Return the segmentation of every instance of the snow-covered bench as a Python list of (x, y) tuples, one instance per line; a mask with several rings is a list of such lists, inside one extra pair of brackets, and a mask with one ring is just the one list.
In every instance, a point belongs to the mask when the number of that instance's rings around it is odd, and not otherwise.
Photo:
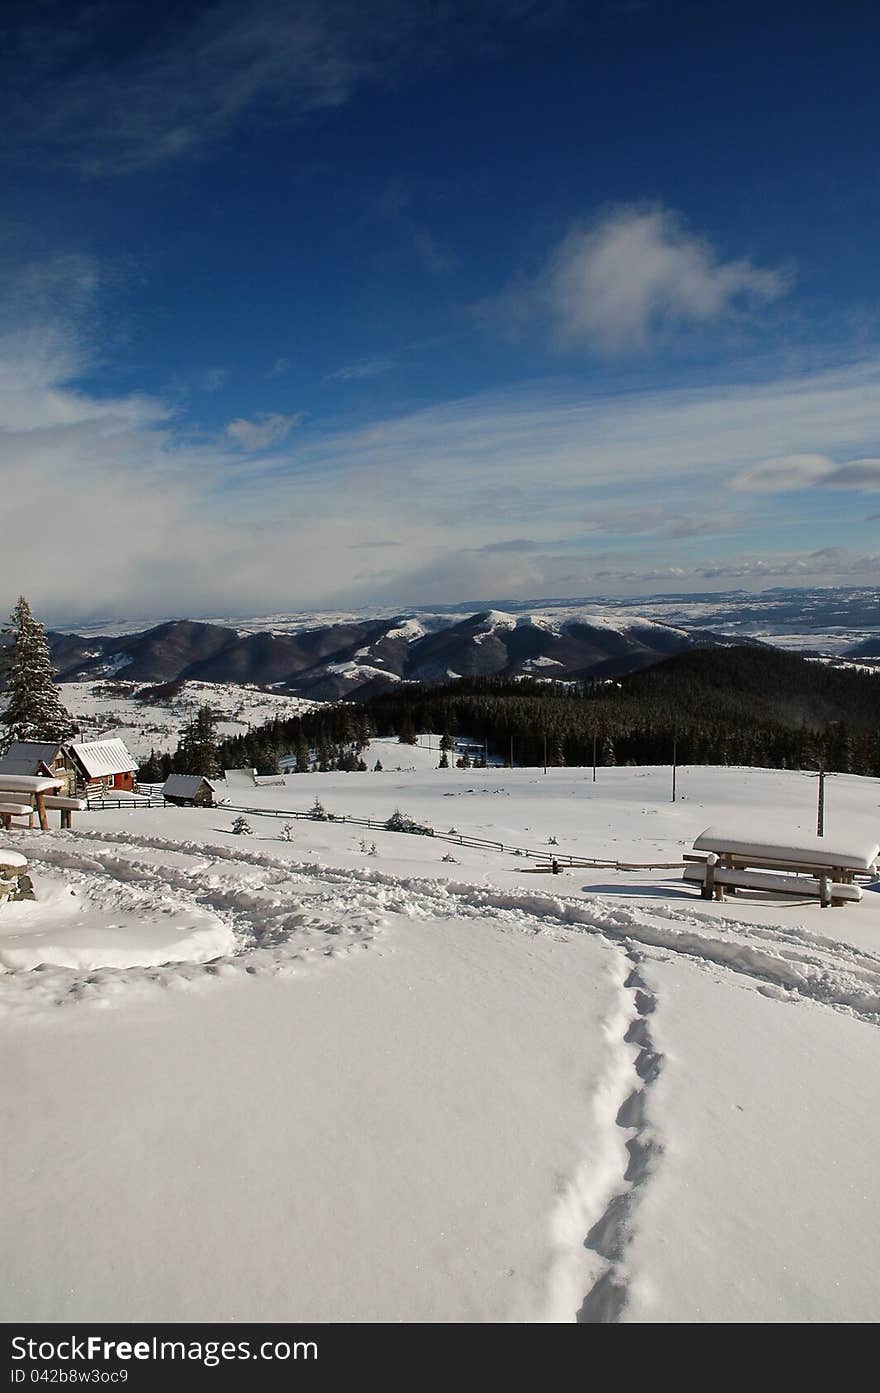
[(64, 780), (56, 778), (43, 776), (13, 775), (0, 773), (0, 818), (8, 828), (11, 824), (11, 816), (29, 815), (29, 825), (33, 825), (30, 815), (20, 809), (19, 804), (27, 801), (38, 815), (40, 826), (43, 830), (48, 830), (48, 821), (44, 801), (47, 795), (56, 794), (64, 787)]
[(46, 795), (43, 801), (46, 809), (55, 809), (60, 810), (60, 827), (68, 829), (72, 828), (72, 811), (84, 811), (87, 806), (86, 800), (80, 798), (54, 795)]
[[(55, 809), (60, 811), (60, 824), (62, 828), (70, 828), (72, 824), (72, 811), (84, 811), (88, 806), (86, 800), (80, 798), (57, 795), (44, 794), (42, 799), (45, 810)], [(31, 794), (26, 793), (17, 793), (11, 790), (1, 793), (0, 815), (17, 816), (27, 816), (31, 827), (35, 810)]]
[(861, 888), (854, 883), (856, 875), (867, 876), (875, 874), (880, 845), (872, 842), (859, 843), (806, 836), (790, 843), (756, 840), (740, 830), (714, 826), (705, 830), (694, 842), (694, 853), (685, 854), (684, 880), (700, 884), (703, 897), (722, 900), (725, 890), (734, 895), (738, 889), (764, 890), (768, 893), (818, 897), (823, 907), (838, 906), (861, 899)]
[(862, 897), (861, 886), (831, 881), (826, 877), (795, 873), (775, 874), (767, 871), (725, 868), (708, 858), (704, 860), (689, 864), (684, 869), (683, 877), (686, 881), (699, 883), (704, 898), (722, 898), (724, 888), (735, 894), (737, 888), (764, 891), (771, 894), (787, 894), (820, 899), (821, 903), (834, 905), (850, 901), (859, 901)]

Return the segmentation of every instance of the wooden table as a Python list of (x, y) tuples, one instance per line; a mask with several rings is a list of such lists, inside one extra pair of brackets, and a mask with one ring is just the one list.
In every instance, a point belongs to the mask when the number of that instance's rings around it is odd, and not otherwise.
[[(33, 807), (37, 811), (41, 829), (48, 830), (48, 819), (44, 798), (64, 787), (64, 780), (45, 776), (33, 776), (0, 774), (0, 804), (4, 801), (3, 794), (27, 795), (27, 799), (22, 801), (22, 810)], [(1, 815), (8, 828), (13, 814), (9, 809), (12, 804), (8, 804), (5, 812)]]
[(803, 878), (798, 885), (797, 877), (813, 877), (823, 905), (840, 905), (859, 898), (861, 893), (854, 884), (856, 875), (868, 876), (874, 873), (880, 845), (865, 838), (820, 837), (796, 834), (787, 842), (772, 838), (764, 839), (759, 828), (752, 835), (740, 829), (714, 825), (699, 835), (694, 842), (694, 851), (705, 855), (685, 856), (685, 860), (703, 864), (703, 871), (685, 870), (685, 879), (701, 879), (705, 897), (722, 898), (724, 890), (734, 895), (737, 889), (765, 889), (778, 893), (798, 893), (804, 889)]

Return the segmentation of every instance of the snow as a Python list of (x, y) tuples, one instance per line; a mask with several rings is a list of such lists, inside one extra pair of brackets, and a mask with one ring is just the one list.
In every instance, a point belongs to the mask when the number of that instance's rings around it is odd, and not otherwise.
[(103, 877), (98, 883), (40, 868), (39, 901), (21, 901), (4, 905), (0, 950), (0, 966), (7, 969), (29, 970), (49, 965), (89, 971), (106, 968), (150, 967), (172, 962), (206, 962), (234, 949), (234, 936), (229, 927), (209, 912), (193, 907), (183, 910), (167, 901), (145, 900), (139, 890), (124, 884), (111, 888)]
[(799, 835), (794, 843), (781, 841), (777, 834), (781, 829), (777, 823), (763, 826), (753, 816), (748, 826), (742, 824), (714, 825), (701, 832), (694, 842), (695, 849), (716, 852), (727, 852), (742, 857), (748, 856), (771, 861), (795, 861), (811, 865), (829, 865), (866, 871), (872, 869), (880, 852), (880, 844), (855, 828), (848, 836), (844, 830), (837, 830), (833, 836)]
[(99, 741), (84, 743), (73, 743), (68, 747), (78, 763), (91, 779), (115, 773), (137, 772), (137, 761), (133, 759), (122, 740), (116, 737)]
[(2, 773), (0, 777), (0, 794), (13, 794), (26, 795), (29, 802), (31, 795), (38, 793), (52, 793), (63, 787), (63, 780), (49, 776), (43, 775), (11, 774)]
[[(875, 1165), (880, 1129), (874, 1097), (880, 1049), (880, 884), (838, 910), (753, 892), (716, 905), (681, 882), (681, 855), (708, 824), (767, 824), (798, 842), (815, 828), (816, 776), (750, 769), (678, 769), (679, 801), (670, 803), (670, 769), (550, 769), (438, 770), (437, 736), (413, 746), (375, 740), (364, 758), (384, 772), (288, 775), (283, 786), (250, 788), (254, 834), (236, 837), (228, 809), (141, 808), (83, 813), (73, 832), (14, 830), (3, 837), (27, 858), (38, 899), (0, 906), (0, 1049), (6, 1063), (1, 1238), (8, 1259), (0, 1316), (5, 1320), (643, 1321), (869, 1321), (880, 1315)], [(825, 833), (873, 839), (880, 780), (828, 776)], [(395, 808), (454, 840), (411, 836), (339, 821), (291, 820), (318, 798), (331, 813), (386, 821)], [(555, 852), (611, 863), (536, 875), (553, 837)], [(461, 835), (532, 849), (533, 858), (458, 842)]]
[(102, 680), (95, 683), (62, 683), (57, 685), (63, 702), (81, 729), (90, 738), (117, 734), (136, 758), (146, 759), (152, 749), (173, 749), (198, 708), (207, 704), (219, 715), (216, 728), (221, 737), (245, 733), (251, 724), (256, 725), (275, 718), (286, 719), (316, 708), (321, 703), (258, 688), (248, 684), (185, 682), (179, 692), (166, 704), (139, 701), (135, 694), (146, 685)]

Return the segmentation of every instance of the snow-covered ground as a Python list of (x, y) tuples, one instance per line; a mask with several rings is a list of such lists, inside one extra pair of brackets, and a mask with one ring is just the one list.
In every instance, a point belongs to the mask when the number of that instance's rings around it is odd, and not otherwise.
[(200, 707), (208, 704), (218, 716), (216, 730), (223, 737), (246, 733), (250, 725), (259, 725), (274, 719), (287, 719), (314, 708), (320, 703), (242, 684), (187, 681), (169, 702), (161, 704), (139, 701), (134, 694), (147, 684), (104, 680), (94, 683), (58, 683), (60, 698), (81, 729), (83, 739), (96, 739), (106, 736), (119, 736), (136, 758), (147, 759), (152, 748), (160, 752), (174, 750), (181, 735)]
[[(880, 1317), (876, 1160), (880, 1139), (876, 1092), (880, 1053), (880, 892), (839, 910), (747, 893), (721, 904), (702, 901), (674, 869), (537, 871), (534, 859), (338, 822), (296, 821), (250, 814), (253, 837), (232, 835), (230, 809), (100, 811), (80, 816), (74, 830), (1, 834), (31, 861), (38, 900), (0, 906), (5, 1199), (0, 1224), (7, 1274), (0, 1312), (4, 1320), (853, 1321)], [(252, 805), (291, 813), (321, 801), (331, 813), (388, 818), (396, 808), (436, 829), (623, 863), (676, 862), (705, 825), (731, 818), (790, 837), (815, 832), (815, 779), (784, 770), (681, 769), (673, 805), (669, 769), (549, 770), (438, 770), (435, 748), (373, 742), (383, 773), (289, 775), (285, 786), (254, 789)], [(880, 781), (835, 775), (826, 782), (826, 833), (877, 839)]]

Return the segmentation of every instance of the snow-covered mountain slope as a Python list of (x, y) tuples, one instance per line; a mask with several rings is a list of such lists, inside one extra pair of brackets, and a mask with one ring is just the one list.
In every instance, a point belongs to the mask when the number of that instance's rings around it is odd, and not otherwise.
[(438, 683), (454, 675), (550, 676), (562, 680), (594, 676), (616, 676), (690, 649), (733, 642), (712, 631), (667, 625), (634, 615), (613, 618), (601, 615), (566, 617), (486, 611), (441, 623), (435, 615), (428, 624), (411, 615), (347, 622), (284, 633), (262, 632), (240, 634), (228, 627), (189, 621), (172, 621), (142, 633), (84, 638), (68, 634), (51, 636), (53, 659), (64, 682), (119, 676), (130, 682), (164, 683), (182, 680), (243, 683), (281, 687), (291, 693), (320, 700), (370, 696), (402, 680)]
[[(374, 741), (384, 774), (302, 774), (254, 792), (253, 837), (234, 836), (229, 808), (84, 813), (73, 831), (2, 833), (30, 858), (38, 900), (0, 906), (0, 1040), (8, 1077), (0, 1238), (9, 1259), (0, 1309), (5, 1320), (770, 1321), (864, 1321), (880, 1317), (875, 1170), (880, 1128), (872, 1098), (880, 1059), (880, 893), (841, 909), (747, 893), (718, 905), (682, 883), (679, 857), (706, 825), (731, 817), (800, 833), (814, 831), (816, 780), (790, 771), (681, 768), (673, 804), (668, 769), (550, 770), (439, 770), (425, 740), (416, 748)], [(319, 798), (329, 812), (387, 819), (396, 807), (441, 831), (646, 867), (536, 874), (536, 860), (336, 821), (284, 821)], [(832, 836), (875, 828), (879, 781), (834, 775), (826, 783), (826, 830)], [(160, 930), (172, 947), (164, 964), (154, 954)]]

